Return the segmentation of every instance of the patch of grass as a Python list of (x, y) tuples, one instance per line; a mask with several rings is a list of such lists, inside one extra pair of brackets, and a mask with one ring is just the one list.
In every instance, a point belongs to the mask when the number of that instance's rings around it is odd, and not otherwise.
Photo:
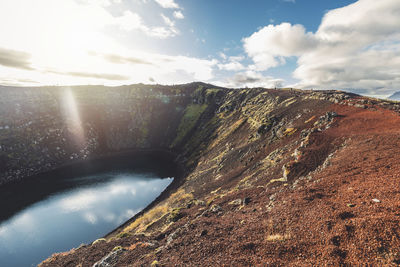
[(271, 241), (269, 242), (278, 241), (282, 241), (287, 239), (285, 235), (278, 234), (274, 234), (272, 235), (268, 235), (266, 239), (266, 241)]
[(251, 184), (249, 180), (253, 177), (253, 174), (252, 174), (250, 175), (249, 175), (240, 180), (237, 184), (235, 188), (237, 189), (244, 188), (250, 188), (251, 186)]
[(170, 213), (167, 218), (169, 222), (175, 222), (179, 220), (181, 218), (182, 218), (181, 208), (174, 208)]
[(193, 194), (184, 192), (186, 191), (182, 188), (170, 195), (170, 196), (166, 201), (166, 203), (157, 206), (148, 211), (138, 218), (124, 229), (123, 228), (123, 232), (129, 232), (134, 231), (137, 233), (146, 231), (147, 227), (160, 219), (164, 216), (172, 211), (174, 206), (183, 205), (187, 201), (193, 199)]
[(206, 206), (210, 206), (217, 197), (218, 196), (212, 196), (211, 198), (207, 200), (206, 205)]
[(209, 89), (206, 89), (205, 100), (206, 98), (207, 103), (208, 103), (218, 95), (218, 93), (222, 90), (220, 89), (213, 88)]
[(286, 182), (287, 180), (283, 177), (281, 178), (276, 179), (272, 179), (268, 182), (267, 186), (275, 182)]
[(119, 238), (123, 238), (131, 236), (131, 234), (126, 232), (122, 232), (120, 233), (115, 237)]
[(185, 112), (180, 122), (180, 124), (177, 131), (177, 135), (174, 141), (172, 142), (171, 147), (173, 147), (180, 143), (184, 138), (195, 126), (198, 120), (202, 114), (206, 109), (209, 106), (205, 104), (201, 105), (195, 104), (193, 104), (186, 107)]
[(280, 104), (283, 105), (286, 107), (287, 107), (292, 104), (296, 102), (298, 100), (294, 97), (290, 97), (292, 98), (289, 98), (285, 100)]
[(209, 149), (211, 149), (213, 148), (223, 140), (226, 138), (228, 138), (234, 133), (245, 123), (246, 123), (247, 119), (243, 118), (241, 119), (239, 119), (228, 128), (224, 127), (221, 126), (218, 130), (221, 131), (218, 135), (217, 138), (215, 138), (213, 142), (209, 147)]
[(284, 131), (284, 135), (287, 136), (289, 136), (295, 133), (297, 130), (296, 128), (288, 128)]
[(106, 239), (105, 238), (101, 238), (96, 240), (91, 244), (94, 245), (101, 242), (106, 242)]
[(182, 188), (170, 195), (169, 199), (172, 203), (181, 202), (185, 201), (189, 199), (193, 199), (194, 198), (192, 193), (186, 193), (184, 189)]
[(144, 230), (147, 225), (160, 218), (168, 212), (168, 207), (165, 205), (160, 205), (162, 206), (157, 206), (147, 212), (140, 217), (135, 220), (135, 221), (126, 227), (123, 231), (125, 232), (129, 232), (133, 230), (136, 230), (136, 232), (140, 232), (140, 231)]
[(309, 119), (304, 122), (306, 124), (310, 122), (316, 118), (315, 114), (314, 116), (310, 117)]

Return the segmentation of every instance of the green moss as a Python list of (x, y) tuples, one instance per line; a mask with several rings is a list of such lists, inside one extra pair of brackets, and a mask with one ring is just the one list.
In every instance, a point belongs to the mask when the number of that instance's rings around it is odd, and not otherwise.
[(94, 245), (101, 242), (106, 242), (106, 239), (105, 238), (101, 238), (96, 240), (91, 244)]
[(126, 232), (122, 232), (118, 234), (117, 237), (118, 238), (123, 238), (128, 237), (132, 234)]
[(117, 246), (113, 248), (112, 251), (113, 252), (117, 251), (118, 250), (123, 249), (122, 246)]
[(187, 150), (191, 150), (194, 152), (198, 151), (196, 150), (192, 150), (192, 148), (197, 147), (200, 145), (205, 145), (204, 141), (207, 136), (209, 136), (214, 133), (219, 124), (220, 119), (216, 116), (215, 116), (210, 119), (207, 122), (204, 127), (202, 127), (191, 136), (190, 140), (187, 141), (185, 145), (185, 149)]
[(198, 87), (195, 91), (194, 91), (192, 95), (193, 97), (200, 96), (202, 93), (204, 87), (201, 85), (199, 86)]
[(175, 222), (179, 220), (181, 218), (182, 218), (181, 208), (174, 208), (170, 213), (167, 218), (169, 222)]
[(206, 104), (201, 105), (195, 104), (193, 104), (186, 107), (184, 114), (180, 122), (180, 124), (178, 128), (177, 135), (175, 139), (172, 143), (171, 147), (173, 147), (180, 143), (191, 130), (195, 127), (197, 122), (204, 111), (206, 110), (207, 106)]

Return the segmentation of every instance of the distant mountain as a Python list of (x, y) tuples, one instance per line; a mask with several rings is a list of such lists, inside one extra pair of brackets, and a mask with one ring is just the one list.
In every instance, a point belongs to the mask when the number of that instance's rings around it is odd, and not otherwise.
[(400, 91), (394, 93), (389, 97), (388, 98), (388, 99), (393, 100), (395, 100), (400, 101)]

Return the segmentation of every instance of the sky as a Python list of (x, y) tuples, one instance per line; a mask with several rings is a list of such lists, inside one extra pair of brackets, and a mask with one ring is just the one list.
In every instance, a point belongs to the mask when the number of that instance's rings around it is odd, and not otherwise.
[(117, 85), (140, 83), (178, 84), (199, 81), (232, 88), (253, 87), (286, 87), (322, 89), (339, 89), (372, 96), (384, 97), (400, 89), (400, 0), (394, 0), (219, 0), (13, 0), (0, 0), (0, 84), (27, 86), (92, 84)]

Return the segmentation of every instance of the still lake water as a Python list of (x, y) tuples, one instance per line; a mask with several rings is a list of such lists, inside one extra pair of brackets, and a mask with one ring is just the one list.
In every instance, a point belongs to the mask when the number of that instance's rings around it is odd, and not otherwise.
[[(39, 178), (33, 183), (18, 187), (17, 191), (9, 190), (3, 192), (0, 188), (0, 195), (3, 194), (1, 206), (5, 212), (0, 219), (0, 266), (14, 267), (23, 266), (35, 266), (55, 252), (67, 251), (74, 247), (78, 247), (82, 243), (89, 243), (113, 230), (135, 214), (139, 212), (149, 204), (172, 182), (172, 178), (161, 179), (159, 175), (150, 172), (120, 171), (107, 171), (95, 174), (69, 177), (59, 179)], [(20, 202), (23, 200), (25, 204), (17, 205), (18, 208), (11, 211), (6, 209), (7, 203)], [(8, 192), (9, 196), (5, 196)]]

